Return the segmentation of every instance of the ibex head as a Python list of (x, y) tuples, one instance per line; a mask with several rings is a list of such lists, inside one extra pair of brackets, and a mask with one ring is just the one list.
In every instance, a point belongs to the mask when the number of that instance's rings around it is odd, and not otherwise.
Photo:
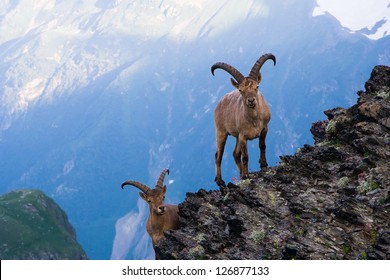
[(121, 184), (122, 190), (125, 185), (132, 185), (143, 191), (139, 193), (140, 197), (148, 203), (151, 211), (158, 215), (164, 215), (166, 209), (165, 205), (165, 201), (166, 185), (163, 185), (165, 176), (169, 171), (168, 169), (164, 169), (160, 175), (158, 181), (157, 179), (156, 185), (154, 189), (152, 189), (145, 185), (139, 182), (133, 181), (126, 181)]
[(221, 62), (216, 63), (211, 67), (211, 71), (214, 76), (214, 70), (219, 68), (229, 73), (234, 78), (231, 78), (231, 82), (234, 87), (238, 89), (241, 94), (246, 105), (250, 108), (254, 108), (257, 102), (258, 88), (261, 78), (260, 70), (263, 64), (269, 59), (273, 60), (275, 66), (276, 62), (276, 57), (272, 54), (264, 54), (259, 58), (253, 66), (248, 77), (244, 77), (239, 71), (232, 66), (228, 64)]

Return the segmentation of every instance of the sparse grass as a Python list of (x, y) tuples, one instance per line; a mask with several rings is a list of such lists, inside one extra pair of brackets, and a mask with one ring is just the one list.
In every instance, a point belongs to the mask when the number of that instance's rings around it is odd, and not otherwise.
[(276, 194), (275, 196), (274, 192), (270, 191), (267, 191), (267, 195), (270, 201), (272, 206), (274, 206), (276, 203)]
[(337, 124), (335, 120), (330, 120), (328, 124), (325, 129), (325, 130), (327, 134), (332, 136), (336, 134), (337, 132), (337, 128), (336, 126)]
[(342, 251), (344, 255), (349, 253), (351, 250), (351, 246), (347, 244), (343, 244), (341, 250), (342, 248)]
[(339, 179), (337, 183), (338, 187), (343, 187), (347, 186), (350, 182), (350, 179), (347, 177), (343, 177)]
[(382, 98), (385, 99), (390, 99), (390, 91), (386, 90), (380, 90), (382, 91), (378, 91), (376, 94), (377, 96)]
[(374, 181), (373, 182), (371, 177), (369, 177), (365, 180), (361, 181), (357, 189), (359, 192), (360, 193), (365, 194), (376, 189), (380, 188), (380, 186), (379, 182)]
[(324, 141), (317, 144), (318, 147), (333, 147), (337, 149), (342, 149), (345, 145), (341, 140), (333, 138), (330, 140), (324, 140)]
[(200, 245), (197, 246), (189, 249), (189, 253), (193, 258), (198, 260), (202, 260), (206, 259), (205, 254), (204, 248)]
[(370, 233), (370, 242), (371, 244), (375, 244), (377, 241), (378, 237), (378, 233), (376, 229), (372, 229)]
[(241, 180), (238, 184), (240, 187), (245, 188), (249, 186), (251, 182), (251, 180), (249, 179), (244, 179), (246, 180)]
[(264, 231), (255, 231), (257, 230), (253, 231), (249, 237), (250, 241), (251, 239), (255, 244), (260, 245), (261, 245), (265, 237), (265, 235)]
[(306, 231), (302, 228), (296, 231), (296, 235), (303, 236), (305, 232)]

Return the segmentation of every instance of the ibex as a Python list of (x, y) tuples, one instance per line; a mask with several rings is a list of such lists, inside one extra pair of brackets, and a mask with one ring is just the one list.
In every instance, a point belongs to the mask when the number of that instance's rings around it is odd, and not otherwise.
[(244, 77), (240, 72), (231, 65), (221, 62), (215, 64), (210, 68), (213, 75), (216, 69), (222, 69), (229, 73), (232, 77), (231, 82), (236, 89), (222, 98), (216, 107), (214, 114), (217, 150), (215, 155), (216, 171), (215, 183), (219, 186), (225, 186), (221, 173), (221, 163), (225, 145), (228, 135), (233, 135), (236, 139), (236, 143), (233, 155), (242, 180), (248, 178), (248, 161), (247, 140), (259, 138), (260, 158), (259, 162), (262, 170), (266, 170), (268, 166), (266, 158), (266, 137), (268, 130), (268, 125), (271, 116), (269, 108), (262, 94), (257, 90), (261, 79), (260, 69), (265, 62), (270, 58), (276, 65), (276, 57), (272, 54), (264, 54), (256, 61), (251, 70), (248, 77)]
[[(163, 185), (164, 180), (165, 176), (170, 171), (168, 169), (164, 169), (158, 179), (154, 190), (145, 185), (141, 183), (134, 181), (129, 180), (122, 183), (122, 189), (127, 185), (132, 185), (143, 191), (139, 193), (140, 197), (148, 203), (150, 211), (146, 224), (146, 229), (152, 240), (153, 249), (161, 238), (164, 238), (164, 232), (175, 229), (179, 229), (179, 211), (177, 205), (173, 205), (165, 204), (166, 185)], [(160, 259), (159, 258), (156, 253), (156, 259)]]

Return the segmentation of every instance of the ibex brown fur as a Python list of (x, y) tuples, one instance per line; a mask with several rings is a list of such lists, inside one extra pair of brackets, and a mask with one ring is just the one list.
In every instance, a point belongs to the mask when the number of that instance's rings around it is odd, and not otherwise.
[(211, 68), (212, 75), (216, 69), (223, 69), (232, 76), (231, 83), (237, 89), (222, 98), (216, 107), (214, 114), (217, 150), (215, 155), (216, 167), (216, 174), (215, 181), (220, 186), (225, 186), (221, 173), (221, 163), (225, 145), (228, 135), (233, 135), (236, 139), (236, 143), (233, 155), (242, 180), (248, 178), (248, 161), (247, 140), (259, 138), (260, 158), (259, 162), (262, 170), (267, 169), (266, 150), (266, 137), (271, 114), (268, 106), (262, 94), (257, 90), (261, 79), (260, 69), (266, 60), (271, 59), (276, 65), (276, 57), (272, 54), (263, 54), (256, 62), (253, 66), (248, 77), (244, 77), (238, 70), (228, 64), (221, 62), (214, 64)]

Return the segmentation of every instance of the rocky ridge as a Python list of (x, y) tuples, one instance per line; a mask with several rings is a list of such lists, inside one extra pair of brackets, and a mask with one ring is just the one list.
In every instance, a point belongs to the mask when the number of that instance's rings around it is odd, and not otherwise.
[(365, 86), (365, 91), (358, 92), (358, 99), (355, 105), (347, 109), (337, 108), (326, 111), (327, 120), (314, 123), (311, 129), (315, 142), (315, 146), (305, 145), (293, 155), (282, 157), (279, 165), (269, 169), (267, 173), (251, 173), (251, 179), (242, 181), (237, 184), (229, 183), (226, 190), (206, 191), (202, 189), (195, 193), (188, 193), (184, 202), (179, 205), (181, 225), (181, 229), (165, 233), (167, 237), (158, 244), (157, 251), (162, 259), (390, 259), (390, 80), (390, 66), (376, 66)]

